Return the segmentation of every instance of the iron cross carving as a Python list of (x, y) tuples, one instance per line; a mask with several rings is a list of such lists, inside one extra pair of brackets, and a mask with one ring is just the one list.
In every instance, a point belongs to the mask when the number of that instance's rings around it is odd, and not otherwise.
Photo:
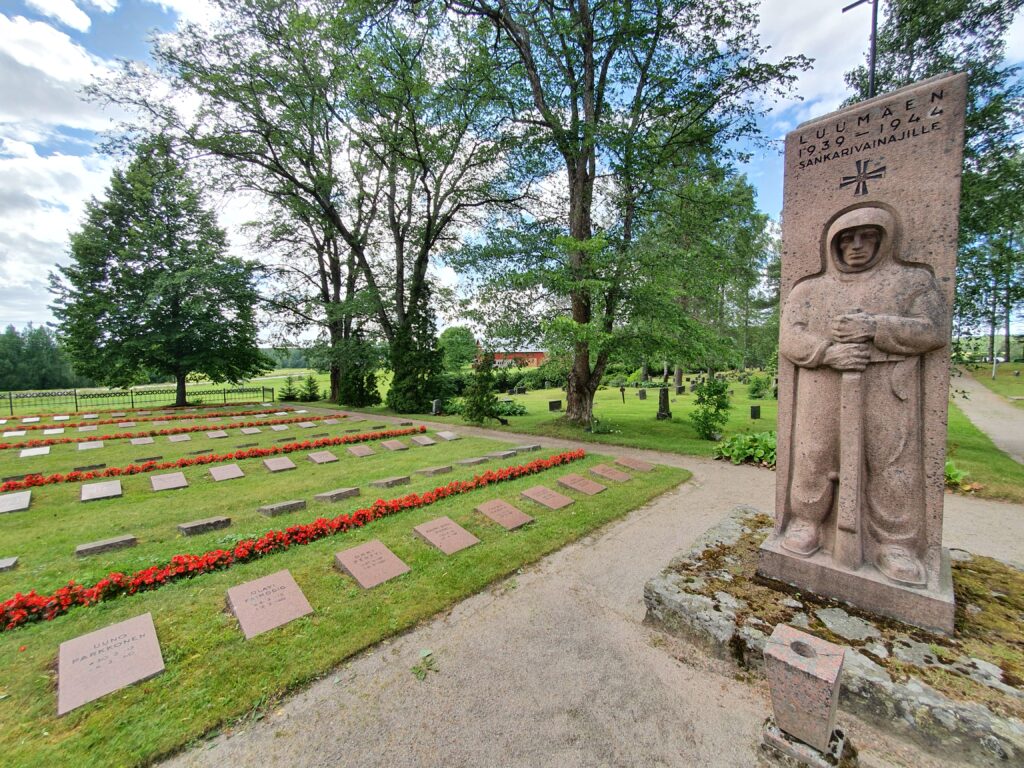
[(886, 166), (882, 166), (878, 168), (869, 170), (870, 160), (857, 161), (856, 162), (856, 175), (847, 176), (843, 176), (840, 185), (840, 190), (855, 184), (854, 196), (862, 196), (868, 194), (867, 182), (880, 179), (885, 176)]

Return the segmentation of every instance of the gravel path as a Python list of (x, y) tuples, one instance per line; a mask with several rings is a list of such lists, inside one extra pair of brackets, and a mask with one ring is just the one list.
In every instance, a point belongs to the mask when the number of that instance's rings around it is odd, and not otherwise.
[[(703, 459), (607, 446), (583, 446), (609, 455), (632, 455), (692, 470), (694, 479), (605, 528), (455, 606), (452, 610), (355, 658), (282, 703), (258, 723), (250, 723), (191, 748), (166, 763), (177, 768), (200, 766), (467, 766), (754, 766), (760, 726), (770, 709), (765, 684), (738, 681), (735, 668), (707, 658), (692, 647), (644, 625), (643, 583), (739, 503), (772, 512), (773, 472)], [(1024, 507), (948, 496), (946, 543), (1024, 562)], [(863, 766), (956, 766), (951, 762), (922, 754), (853, 718), (839, 717), (860, 750)], [(562, 448), (576, 443), (457, 426), (458, 432)], [(432, 649), (439, 670), (420, 683), (409, 671), (424, 648)]]
[(988, 435), (999, 449), (1006, 453), (1019, 463), (1024, 464), (1024, 410), (1015, 407), (980, 383), (968, 372), (962, 376), (951, 380), (951, 388), (955, 390), (964, 390), (969, 394), (967, 399), (959, 398), (954, 401), (973, 424)]

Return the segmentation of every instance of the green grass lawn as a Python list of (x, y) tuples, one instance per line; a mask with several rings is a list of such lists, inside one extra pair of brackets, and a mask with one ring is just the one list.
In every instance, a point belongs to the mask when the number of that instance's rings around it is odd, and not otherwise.
[[(609, 522), (689, 477), (686, 471), (660, 466), (593, 497), (568, 492), (577, 502), (557, 512), (517, 498), (521, 490), (539, 483), (553, 488), (559, 475), (586, 470), (602, 459), (590, 455), (582, 461), (393, 515), (357, 530), (148, 592), (74, 610), (59, 618), (0, 633), (0, 754), (5, 768), (47, 765), (103, 766), (139, 764), (173, 752), (192, 739), (250, 713), (262, 712), (280, 696), (322, 675), (359, 650), (410, 627), (523, 566)], [(247, 477), (214, 485), (206, 467), (185, 468), (188, 489), (151, 492), (148, 475), (123, 477), (124, 498), (88, 503), (78, 502), (79, 484), (53, 485), (34, 489), (31, 509), (0, 516), (0, 557), (20, 556), (17, 569), (0, 574), (0, 595), (33, 589), (49, 591), (71, 578), (89, 584), (112, 570), (131, 572), (184, 552), (198, 553), (291, 525), (354, 510), (380, 496), (390, 498), (425, 490), (493, 468), (527, 462), (552, 452), (532, 452), (431, 478), (414, 475), (412, 485), (372, 490), (366, 482), (506, 447), (507, 443), (469, 438), (390, 454), (372, 443), (377, 454), (359, 460), (334, 447), (340, 462), (314, 466), (302, 452), (290, 454), (298, 469), (271, 475), (258, 459), (238, 461)], [(56, 717), (56, 658), (60, 642), (147, 612), (152, 612), (166, 667), (162, 674), (86, 705), (61, 718)], [(227, 588), (284, 569), (289, 569), (314, 608), (314, 614), (246, 641), (224, 603)], [(412, 568), (410, 573), (366, 592), (334, 568), (333, 553), (378, 538)], [(111, 441), (102, 449), (78, 454), (71, 445), (55, 447), (47, 458), (54, 469), (69, 470), (86, 454), (91, 462), (124, 465), (139, 454), (172, 456), (172, 444), (158, 437), (156, 446), (132, 447), (125, 441)], [(482, 540), (478, 545), (447, 557), (412, 535), (413, 526), (440, 516), (450, 517)], [(496, 497), (513, 501), (536, 521), (509, 533), (473, 510), (479, 503)], [(133, 533), (140, 543), (133, 548), (76, 560), (75, 545), (120, 534)], [(228, 440), (197, 438), (174, 449), (223, 451), (245, 441), (270, 444), (281, 435), (266, 430), (257, 436), (240, 436), (235, 428)], [(232, 527), (185, 539), (177, 533), (176, 524), (215, 515), (230, 515)], [(266, 519), (255, 511), (261, 504), (295, 498), (307, 499), (307, 510)], [(334, 504), (313, 503), (313, 495), (336, 487), (361, 485), (363, 496)], [(0, 476), (20, 474), (26, 462), (13, 450), (0, 451)], [(352, 427), (344, 422), (336, 426), (289, 430), (291, 435), (327, 432), (335, 436)], [(444, 657), (436, 660), (443, 675)]]
[[(975, 379), (984, 385), (993, 392), (1006, 398), (1024, 398), (1024, 363), (1002, 363), (997, 366), (996, 377), (992, 378), (992, 365), (971, 366), (970, 370)], [(1008, 400), (1015, 406), (1024, 409), (1024, 399)], [(956, 389), (956, 379), (952, 380), (952, 387)]]
[(989, 438), (973, 424), (955, 404), (951, 403), (949, 409), (949, 429), (947, 439), (947, 456), (952, 459), (958, 468), (969, 472), (969, 480), (983, 484), (983, 488), (977, 492), (979, 496), (1010, 501), (1024, 504), (1024, 467), (996, 447)]

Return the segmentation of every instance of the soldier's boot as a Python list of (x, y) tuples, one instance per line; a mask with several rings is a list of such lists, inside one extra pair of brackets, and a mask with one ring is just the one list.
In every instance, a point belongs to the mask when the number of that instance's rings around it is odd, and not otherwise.
[(880, 572), (892, 581), (913, 586), (924, 586), (926, 582), (926, 576), (924, 567), (920, 559), (904, 546), (894, 544), (880, 546), (876, 558), (876, 565)]
[(820, 548), (820, 524), (809, 520), (796, 518), (792, 520), (787, 527), (781, 546), (786, 550), (802, 557), (809, 557)]

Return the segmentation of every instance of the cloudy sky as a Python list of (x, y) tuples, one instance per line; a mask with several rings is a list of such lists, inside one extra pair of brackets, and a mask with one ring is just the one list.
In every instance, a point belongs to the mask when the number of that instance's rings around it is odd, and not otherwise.
[[(80, 89), (119, 58), (146, 59), (151, 31), (172, 31), (182, 19), (202, 19), (207, 13), (203, 0), (0, 0), (0, 327), (49, 321), (47, 275), (56, 263), (66, 263), (68, 234), (80, 226), (86, 200), (102, 194), (113, 164), (96, 150), (97, 133), (110, 126), (111, 117), (79, 97)], [(761, 12), (761, 37), (778, 56), (803, 53), (815, 59), (814, 70), (803, 75), (795, 92), (803, 98), (779, 103), (763, 125), (766, 135), (777, 139), (806, 118), (834, 109), (846, 97), (842, 73), (862, 61), (867, 42), (870, 10), (866, 5), (843, 16), (840, 11), (850, 0), (764, 0)], [(776, 218), (781, 208), (782, 162), (777, 151), (761, 152), (745, 170), (757, 189), (761, 209)], [(1024, 61), (1024, 24), (1018, 23), (1010, 37), (1008, 59)]]

